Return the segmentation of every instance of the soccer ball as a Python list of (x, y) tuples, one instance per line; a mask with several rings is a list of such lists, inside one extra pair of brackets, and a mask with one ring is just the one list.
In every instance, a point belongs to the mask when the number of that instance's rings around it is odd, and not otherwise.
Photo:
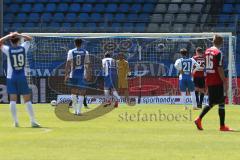
[(51, 106), (57, 106), (57, 101), (56, 100), (52, 100), (51, 102)]

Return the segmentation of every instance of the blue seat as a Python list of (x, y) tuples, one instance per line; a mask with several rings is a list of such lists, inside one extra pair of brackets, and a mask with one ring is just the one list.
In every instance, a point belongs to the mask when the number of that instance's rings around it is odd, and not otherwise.
[(68, 10), (68, 4), (66, 3), (60, 3), (57, 7), (56, 11), (59, 12), (67, 12)]
[(127, 16), (127, 20), (130, 22), (136, 22), (138, 19), (138, 15), (134, 13), (129, 14)]
[(135, 3), (145, 3), (145, 0), (136, 0)]
[(155, 7), (155, 5), (150, 3), (148, 4), (144, 4), (142, 10), (144, 12), (149, 13), (153, 12), (153, 11)]
[(223, 12), (228, 13), (234, 12), (233, 11), (233, 5), (231, 4), (224, 4), (223, 7)]
[(115, 16), (115, 18), (114, 18), (116, 22), (121, 22), (125, 21), (126, 17), (125, 19), (125, 14), (121, 13), (117, 13)]
[(39, 22), (40, 18), (40, 17), (38, 13), (30, 13), (28, 17), (30, 18), (28, 18), (29, 22)]
[(43, 13), (41, 16), (41, 21), (44, 22), (50, 22), (52, 18), (52, 17), (51, 13)]
[(34, 5), (32, 9), (33, 12), (39, 12), (37, 13), (41, 12), (44, 12), (44, 5), (42, 4), (34, 4)]
[(36, 24), (35, 23), (27, 22), (29, 23), (25, 23), (24, 26), (25, 27), (31, 28), (32, 27), (36, 27)]
[(69, 28), (73, 26), (72, 25), (71, 23), (62, 23), (61, 26), (65, 28)]
[(92, 13), (94, 14), (91, 14), (90, 18), (92, 22), (101, 22), (103, 19), (101, 15), (102, 14), (96, 13)]
[(80, 28), (84, 26), (84, 24), (82, 23), (74, 23), (74, 27)]
[(99, 31), (102, 32), (111, 32), (107, 29), (109, 29), (109, 27), (108, 23), (99, 23), (98, 26)]
[(125, 13), (129, 11), (129, 5), (127, 4), (120, 4), (119, 8), (118, 9), (119, 12), (121, 12)]
[(56, 4), (54, 3), (49, 3), (46, 5), (45, 12), (56, 12)]
[(7, 33), (10, 31), (10, 23), (4, 23), (3, 26), (3, 31)]
[(18, 29), (23, 27), (23, 23), (12, 23), (12, 28), (11, 26), (12, 30), (18, 30)]
[(219, 16), (219, 23), (224, 23), (228, 21), (229, 17), (229, 15), (227, 14), (223, 14)]
[(78, 16), (78, 21), (83, 22), (89, 21), (90, 16), (89, 15), (88, 13), (80, 13)]
[(65, 17), (65, 22), (76, 22), (77, 20), (77, 15), (74, 13), (67, 13)]
[(26, 22), (27, 20), (27, 15), (24, 13), (18, 13), (16, 17), (16, 22)]
[(13, 2), (11, 1), (13, 0), (4, 0), (4, 4), (8, 4), (7, 5)]
[(98, 0), (98, 3), (109, 3), (109, 0)]
[(133, 32), (134, 26), (134, 24), (132, 23), (124, 23), (123, 28), (123, 32)]
[(83, 4), (81, 11), (84, 12), (91, 12), (93, 7), (92, 4)]
[(9, 22), (13, 22), (15, 16), (13, 15), (15, 14), (9, 13), (5, 14), (4, 13), (3, 19), (4, 17), (4, 22), (11, 23)]
[(114, 18), (113, 14), (109, 13), (105, 13), (107, 14), (104, 14), (104, 20), (108, 22), (111, 21), (113, 21), (113, 16)]
[(23, 4), (21, 8), (21, 12), (31, 12), (32, 8), (32, 5), (30, 4)]
[(97, 0), (88, 0), (85, 2), (90, 3), (95, 3), (99, 1)]
[(60, 24), (55, 22), (51, 22), (49, 25), (49, 27), (60, 27)]
[(144, 22), (149, 21), (149, 19), (150, 15), (146, 13), (141, 13), (140, 15), (139, 13), (138, 19)]
[[(86, 2), (86, 0), (72, 0), (73, 3), (82, 3)], [(68, 1), (69, 1), (70, 0), (68, 0)]]
[(96, 23), (87, 23), (86, 26), (87, 31), (90, 32), (97, 32), (97, 27)]
[(92, 11), (95, 12), (104, 12), (105, 10), (105, 8), (104, 4), (96, 4)]
[(19, 11), (20, 6), (17, 4), (11, 4), (8, 9), (8, 12), (12, 12), (15, 13)]
[(55, 22), (63, 22), (64, 20), (64, 14), (62, 13), (55, 13), (53, 16), (52, 20)]
[(236, 4), (235, 7), (235, 12), (240, 13), (240, 4)]
[(121, 31), (121, 24), (119, 23), (112, 23), (110, 31), (111, 30), (113, 32), (117, 32)]
[(105, 10), (105, 12), (116, 12), (117, 10), (117, 4), (108, 4)]
[(80, 4), (74, 3), (72, 4), (71, 4), (69, 8), (69, 12), (79, 12), (81, 8)]
[(133, 4), (130, 8), (130, 12), (136, 13), (141, 12), (142, 7), (141, 4)]
[(134, 31), (136, 32), (140, 32), (138, 33), (144, 32), (146, 28), (146, 24), (144, 23), (136, 23), (135, 26)]
[[(138, 0), (121, 0), (121, 3), (136, 3), (136, 1), (138, 1)], [(137, 3), (138, 3), (138, 2)]]

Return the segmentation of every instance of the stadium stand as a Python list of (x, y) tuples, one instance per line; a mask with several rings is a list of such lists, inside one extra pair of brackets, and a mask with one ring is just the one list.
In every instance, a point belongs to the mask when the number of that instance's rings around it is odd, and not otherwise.
[(56, 27), (60, 27), (59, 30), (66, 32), (70, 32), (74, 31), (79, 32), (159, 32), (200, 32), (205, 31), (209, 32), (214, 30), (221, 31), (231, 31), (239, 35), (240, 31), (237, 28), (239, 20), (238, 16), (240, 13), (240, 1), (234, 0), (210, 0), (212, 1), (204, 0), (130, 0), (61, 0), (63, 1), (55, 0), (4, 0), (4, 31), (8, 32), (16, 29), (20, 31), (26, 27), (30, 30), (45, 32), (56, 31)]

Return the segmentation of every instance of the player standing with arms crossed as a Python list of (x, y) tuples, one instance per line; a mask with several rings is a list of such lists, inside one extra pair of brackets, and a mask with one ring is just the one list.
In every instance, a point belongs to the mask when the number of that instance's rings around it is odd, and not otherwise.
[[(200, 65), (192, 58), (189, 58), (187, 49), (184, 48), (180, 50), (180, 54), (184, 57), (183, 58), (177, 59), (174, 66), (180, 72), (179, 77), (179, 83), (180, 89), (184, 104), (185, 104), (185, 109), (189, 109), (188, 108), (186, 104), (186, 96), (187, 88), (189, 92), (190, 92), (192, 100), (193, 109), (198, 109), (197, 107), (194, 90), (194, 86), (192, 74), (195, 70), (200, 69)], [(195, 65), (195, 69), (193, 69), (194, 67)]]
[[(10, 96), (10, 107), (15, 127), (19, 127), (19, 123), (17, 115), (16, 103), (18, 94), (19, 95), (23, 95), (24, 102), (26, 105), (27, 110), (30, 117), (31, 125), (32, 127), (37, 128), (41, 126), (36, 122), (33, 110), (31, 99), (30, 88), (29, 88), (25, 73), (25, 68), (27, 57), (27, 53), (29, 49), (30, 45), (30, 41), (32, 40), (32, 37), (15, 32), (13, 32), (4, 37), (3, 36), (0, 40), (0, 46), (2, 51), (7, 57), (7, 91)], [(3, 44), (6, 40), (10, 40), (12, 46), (8, 46)], [(21, 38), (22, 38), (26, 41), (21, 44), (20, 43), (20, 42)]]
[(121, 51), (118, 55), (119, 60), (117, 60), (118, 77), (118, 88), (120, 93), (123, 93), (126, 99), (126, 103), (128, 103), (129, 99), (128, 84), (129, 67), (128, 61), (124, 58), (124, 53), (122, 52)]
[(220, 50), (220, 46), (221, 47), (223, 43), (223, 39), (220, 35), (215, 35), (213, 38), (213, 46), (209, 48), (205, 51), (206, 72), (207, 73), (206, 78), (206, 84), (208, 88), (209, 104), (210, 105), (206, 105), (199, 116), (195, 121), (196, 126), (199, 130), (203, 130), (201, 122), (203, 117), (204, 117), (213, 106), (218, 104), (219, 105), (218, 114), (219, 112), (220, 124), (220, 131), (232, 131), (232, 129), (225, 125), (225, 97), (227, 94), (227, 84), (225, 78), (223, 66), (223, 54)]
[(104, 94), (106, 99), (105, 100), (107, 103), (104, 105), (107, 106), (111, 104), (111, 102), (110, 92), (111, 90), (115, 101), (114, 107), (118, 107), (118, 101), (120, 98), (118, 94), (116, 89), (117, 73), (116, 62), (111, 56), (109, 52), (106, 52), (104, 56), (106, 57), (103, 59), (102, 60), (102, 64), (104, 76)]
[[(197, 105), (198, 108), (202, 108), (202, 104), (204, 96), (205, 90), (205, 82), (204, 73), (205, 63), (205, 59), (203, 53), (203, 49), (201, 47), (197, 47), (196, 51), (196, 55), (192, 58), (203, 68), (197, 70), (193, 73), (195, 89), (195, 93)], [(200, 100), (199, 97), (199, 93), (200, 95)]]
[(77, 115), (81, 115), (81, 109), (83, 104), (84, 96), (86, 93), (86, 81), (84, 80), (89, 80), (90, 78), (90, 62), (89, 55), (88, 51), (82, 48), (81, 47), (82, 43), (82, 39), (77, 38), (74, 42), (76, 47), (75, 48), (68, 51), (66, 67), (65, 68), (65, 83), (71, 87), (72, 87), (71, 91), (72, 105), (74, 109), (74, 114)]

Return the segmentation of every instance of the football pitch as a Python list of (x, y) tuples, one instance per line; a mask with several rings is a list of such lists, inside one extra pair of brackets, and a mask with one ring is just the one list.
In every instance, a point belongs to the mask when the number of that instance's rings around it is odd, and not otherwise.
[[(35, 104), (34, 107), (37, 119), (44, 128), (30, 128), (28, 116), (24, 105), (18, 105), (18, 115), (20, 123), (20, 128), (14, 128), (12, 122), (8, 105), (1, 104), (0, 111), (0, 159), (5, 160), (96, 160), (166, 160), (179, 160), (206, 159), (217, 160), (222, 159), (235, 160), (240, 158), (239, 152), (240, 148), (240, 132), (219, 132), (219, 123), (217, 107), (211, 110), (203, 121), (204, 131), (198, 131), (193, 123), (193, 121), (200, 111), (184, 110), (183, 106), (171, 105), (155, 105), (151, 104), (145, 105), (138, 105), (133, 107), (122, 105), (118, 108), (103, 116), (90, 121), (70, 122), (59, 120), (54, 113), (54, 108), (47, 104)], [(227, 106), (226, 115), (226, 123), (231, 127), (240, 131), (240, 110), (239, 106)]]

